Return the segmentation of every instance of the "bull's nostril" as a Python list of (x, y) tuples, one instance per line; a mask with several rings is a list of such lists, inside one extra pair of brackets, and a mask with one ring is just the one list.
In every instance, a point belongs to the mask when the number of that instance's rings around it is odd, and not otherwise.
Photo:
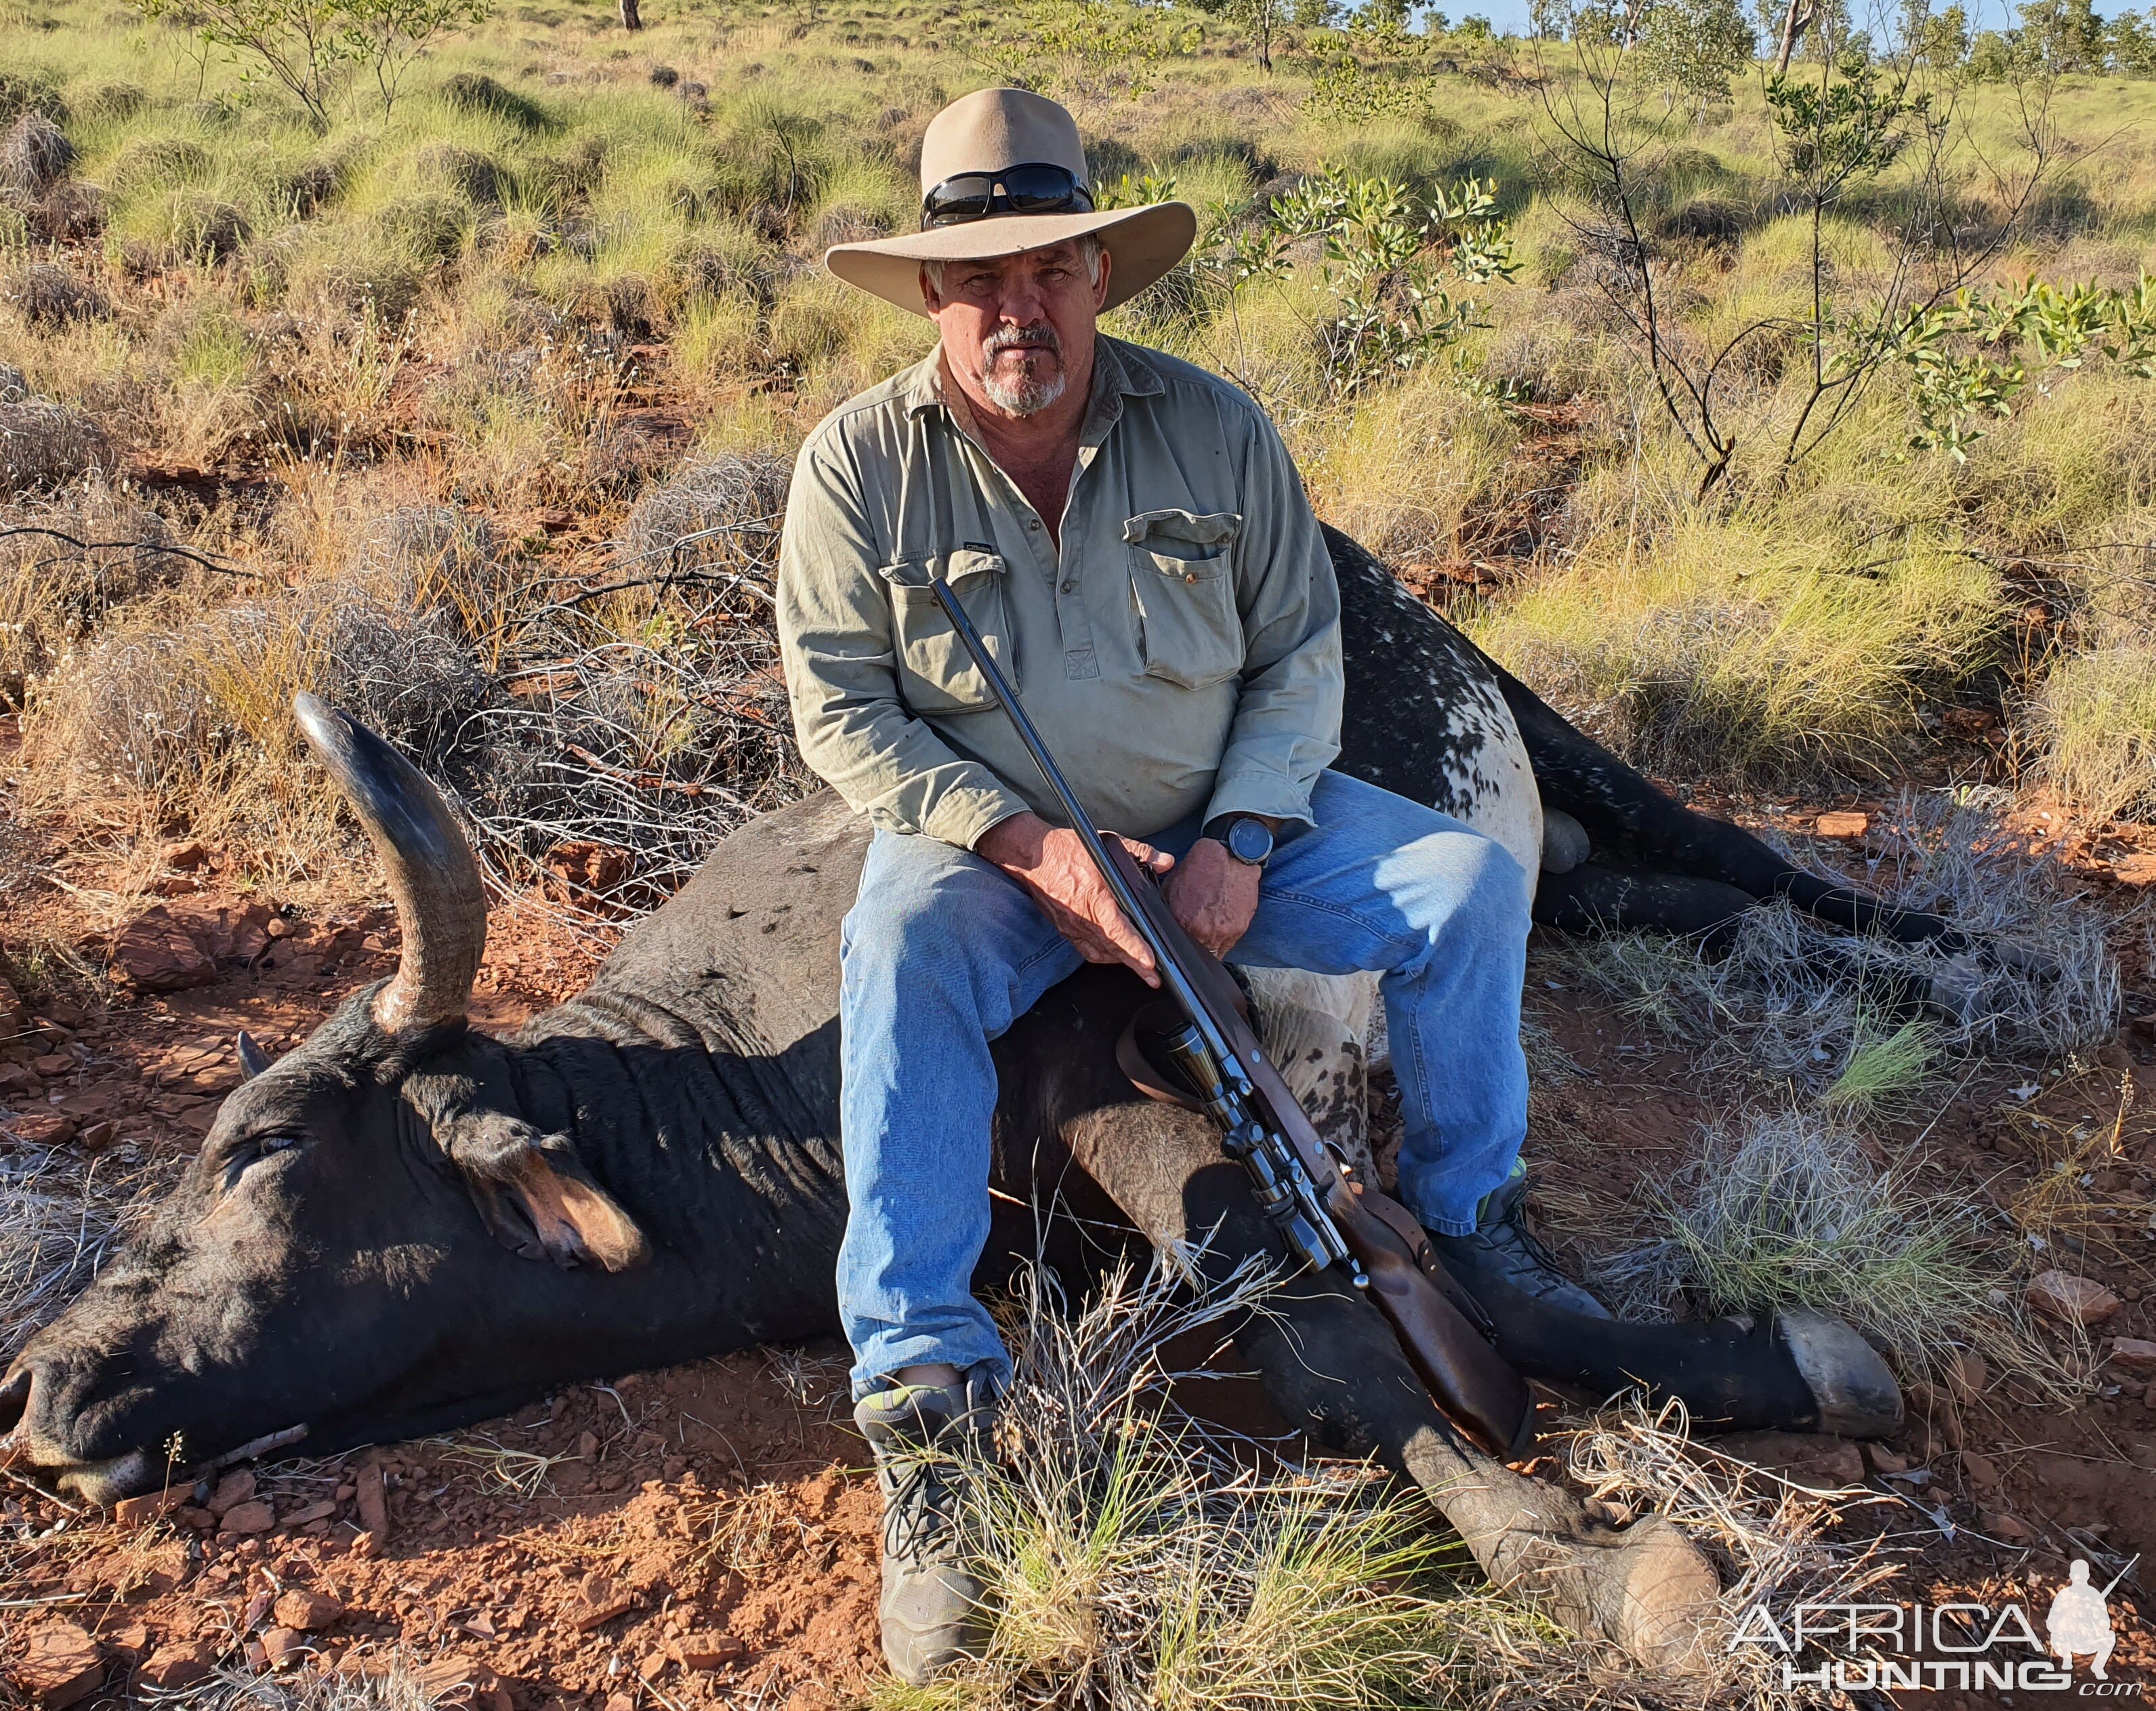
[(33, 1372), (25, 1365), (11, 1372), (0, 1383), (0, 1433), (10, 1432), (23, 1418), (28, 1406)]

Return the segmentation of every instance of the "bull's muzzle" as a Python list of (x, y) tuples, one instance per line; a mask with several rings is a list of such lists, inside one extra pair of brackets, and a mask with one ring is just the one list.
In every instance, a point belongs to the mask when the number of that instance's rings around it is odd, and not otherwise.
[(18, 1456), (27, 1461), (28, 1471), (45, 1478), (63, 1492), (96, 1505), (106, 1506), (151, 1487), (156, 1482), (148, 1455), (141, 1447), (104, 1459), (85, 1460), (69, 1450), (54, 1435), (55, 1422), (45, 1417), (57, 1411), (50, 1394), (53, 1385), (45, 1369), (25, 1359), (18, 1362), (0, 1383), (0, 1428), (6, 1428)]

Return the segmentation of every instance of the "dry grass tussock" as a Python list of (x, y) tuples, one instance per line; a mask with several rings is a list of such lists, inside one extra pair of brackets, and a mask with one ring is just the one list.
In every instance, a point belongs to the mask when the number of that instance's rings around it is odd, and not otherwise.
[(1668, 1513), (1710, 1552), (1727, 1590), (1707, 1649), (1715, 1660), (1708, 1676), (1681, 1686), (1648, 1683), (1614, 1652), (1556, 1631), (1530, 1610), (1490, 1591), (1419, 1496), (1399, 1494), (1363, 1465), (1282, 1461), (1176, 1408), (1168, 1349), (1228, 1333), (1235, 1317), (1263, 1308), (1269, 1277), (1253, 1268), (1193, 1295), (1180, 1268), (1161, 1265), (1143, 1277), (1123, 1271), (1075, 1309), (1038, 1276), (1023, 1287), (1009, 1323), (1018, 1368), (990, 1453), (959, 1468), (978, 1562), (998, 1614), (985, 1661), (924, 1691), (884, 1683), (875, 1700), (882, 1711), (1247, 1708), (1247, 1711), (1380, 1706), (1691, 1707), (1766, 1705), (1774, 1686), (1753, 1653), (1726, 1653), (1721, 1638), (1759, 1597), (1851, 1596), (1879, 1573), (1871, 1558), (1828, 1542), (1838, 1500), (1798, 1489), (1691, 1444), (1681, 1413), (1615, 1412), (1551, 1445), (1586, 1490), (1630, 1513)]
[(423, 1681), (418, 1665), (409, 1658), (392, 1655), (381, 1667), (365, 1673), (345, 1670), (326, 1674), (300, 1671), (278, 1675), (227, 1667), (192, 1688), (157, 1693), (154, 1703), (167, 1711), (434, 1711), (439, 1695)]
[(67, 1147), (50, 1148), (12, 1141), (0, 1155), (0, 1367), (5, 1364), (36, 1329), (57, 1314), (93, 1279), (100, 1267), (172, 1181), (176, 1173), (170, 1164), (145, 1164), (129, 1143), (91, 1159)]
[(1704, 1317), (1799, 1304), (1840, 1318), (1892, 1352), (1906, 1374), (1927, 1378), (1943, 1370), (1958, 1347), (1974, 1349), (1995, 1371), (2024, 1377), (2052, 1394), (2068, 1395), (2087, 1379), (2089, 1349), (2054, 1351), (2022, 1309), (2015, 1242), (1979, 1195), (1927, 1189), (1920, 1159), (1876, 1164), (1853, 1134), (1817, 1111), (1782, 1108), (1760, 1111), (1711, 1128), (1699, 1155), (1674, 1178), (1646, 1189), (1645, 1236), (1599, 1261), (1595, 1278), (1614, 1309), (1628, 1317)]
[[(462, 806), (481, 855), (508, 884), (524, 884), (552, 856), (569, 866), (579, 903), (649, 907), (688, 878), (719, 838), (752, 814), (793, 799), (806, 782), (793, 748), (772, 621), (771, 590), (787, 466), (767, 456), (696, 460), (641, 497), (605, 567), (589, 574), (538, 575), (475, 509), (430, 502), (373, 509), (364, 482), (295, 511), (287, 535), (301, 573), (289, 581), (259, 574), (213, 602), (201, 575), (144, 573), (154, 555), (20, 550), (14, 567), (0, 559), (0, 600), (22, 614), (7, 642), (26, 686), (29, 799), (49, 807), (133, 801), (152, 823), (178, 821), (308, 866), (340, 844), (328, 796), (302, 758), (289, 709), (303, 688), (346, 709), (417, 759)], [(90, 516), (84, 502), (68, 531), (148, 527), (141, 518)], [(133, 599), (115, 611), (116, 579), (131, 573)]]
[(1569, 979), (1616, 1005), (1624, 1017), (1693, 1050), (1699, 1074), (1792, 1087), (1845, 1110), (1894, 1115), (1977, 1056), (2036, 1064), (2066, 1061), (2108, 1037), (2117, 1024), (2121, 984), (2107, 922), (2085, 903), (2065, 866), (2049, 852), (2033, 854), (2003, 825), (2004, 794), (1974, 791), (1908, 796), (1870, 835), (1862, 884), (1892, 904), (1940, 913), (1976, 943), (1950, 958), (1877, 937), (1845, 935), (1783, 905), (1747, 911), (1724, 953), (1711, 956), (1684, 941), (1632, 933), (1560, 945), (1548, 953)]

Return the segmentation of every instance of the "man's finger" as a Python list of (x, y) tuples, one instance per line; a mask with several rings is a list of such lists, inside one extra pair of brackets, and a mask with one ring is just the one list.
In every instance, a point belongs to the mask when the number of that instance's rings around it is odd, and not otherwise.
[(1119, 841), (1142, 869), (1157, 876), (1168, 873), (1175, 866), (1176, 858), (1170, 853), (1155, 848), (1142, 841), (1118, 835)]

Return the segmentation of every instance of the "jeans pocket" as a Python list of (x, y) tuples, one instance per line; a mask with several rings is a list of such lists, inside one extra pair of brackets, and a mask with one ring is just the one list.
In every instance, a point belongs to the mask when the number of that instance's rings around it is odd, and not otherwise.
[(908, 706), (918, 715), (985, 709), (995, 706), (994, 693), (937, 603), (929, 583), (945, 578), (1000, 670), (1015, 684), (1017, 676), (1005, 607), (1006, 559), (985, 547), (969, 547), (899, 561), (878, 569), (891, 593), (895, 650), (902, 694)]
[(1241, 670), (1247, 650), (1236, 599), (1233, 547), (1242, 519), (1235, 513), (1198, 514), (1176, 509), (1145, 513), (1126, 521), (1125, 529), (1145, 673), (1187, 688), (1201, 688), (1224, 681)]

